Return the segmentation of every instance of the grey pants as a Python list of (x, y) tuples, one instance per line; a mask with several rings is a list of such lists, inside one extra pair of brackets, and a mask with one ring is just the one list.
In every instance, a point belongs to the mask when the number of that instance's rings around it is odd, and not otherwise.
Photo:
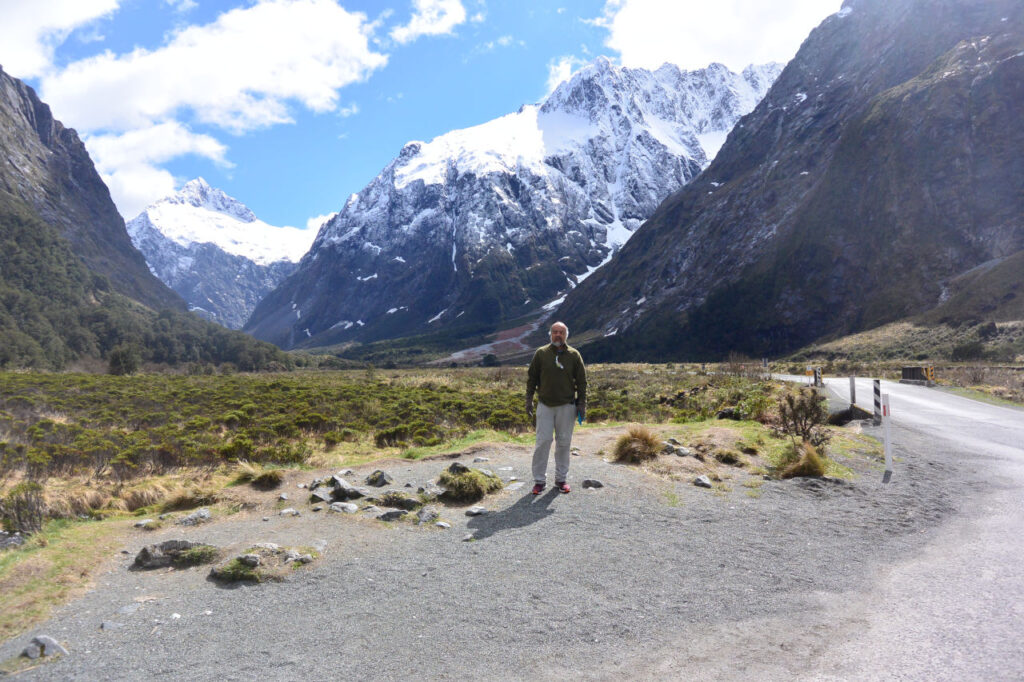
[(555, 450), (556, 482), (565, 482), (570, 464), (570, 449), (576, 413), (575, 404), (568, 404), (556, 407), (549, 407), (538, 401), (536, 412), (536, 444), (533, 456), (532, 471), (535, 483), (545, 484), (546, 472), (552, 440), (556, 443)]

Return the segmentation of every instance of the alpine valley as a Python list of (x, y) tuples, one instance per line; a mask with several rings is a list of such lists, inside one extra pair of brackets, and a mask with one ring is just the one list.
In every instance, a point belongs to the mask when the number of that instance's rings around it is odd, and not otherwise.
[(561, 84), (543, 102), (472, 128), (453, 131), (428, 142), (410, 142), (362, 192), (352, 195), (332, 220), (325, 223), (296, 271), (258, 304), (244, 330), (287, 349), (397, 337), (443, 329), (469, 334), (488, 331), (556, 300), (610, 259), (667, 196), (701, 173), (739, 117), (753, 109), (781, 70), (778, 64), (748, 67), (739, 75), (718, 64), (689, 73), (667, 64), (655, 71), (622, 68), (601, 57)]

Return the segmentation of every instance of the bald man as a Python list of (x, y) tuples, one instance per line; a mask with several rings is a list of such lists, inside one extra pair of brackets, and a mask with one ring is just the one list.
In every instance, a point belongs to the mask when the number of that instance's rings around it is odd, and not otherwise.
[(563, 322), (555, 322), (550, 329), (550, 343), (536, 350), (528, 370), (526, 408), (529, 417), (534, 418), (534, 392), (538, 397), (536, 412), (536, 444), (533, 456), (532, 471), (535, 484), (531, 492), (536, 496), (544, 490), (546, 483), (546, 472), (551, 444), (555, 440), (555, 485), (563, 493), (570, 493), (567, 477), (570, 461), (570, 449), (575, 419), (584, 420), (586, 411), (586, 372), (580, 352), (567, 345), (568, 329)]

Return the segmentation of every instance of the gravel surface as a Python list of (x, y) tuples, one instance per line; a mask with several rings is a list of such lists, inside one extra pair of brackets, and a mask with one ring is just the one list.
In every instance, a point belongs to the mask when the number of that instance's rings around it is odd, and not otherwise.
[[(739, 486), (723, 494), (602, 460), (618, 430), (588, 429), (576, 434), (582, 454), (572, 460), (569, 496), (550, 488), (537, 498), (529, 494), (529, 448), (504, 445), (466, 452), (459, 461), (527, 481), (527, 486), (486, 498), (484, 516), (466, 517), (464, 507), (441, 507), (450, 530), (401, 523), (386, 525), (360, 515), (313, 513), (298, 493), (292, 497), (303, 516), (262, 518), (267, 512), (243, 513), (200, 527), (137, 533), (121, 563), (99, 579), (94, 590), (58, 612), (50, 622), (0, 646), (0, 660), (16, 655), (35, 634), (51, 634), (72, 654), (19, 675), (19, 679), (106, 680), (157, 679), (231, 680), (342, 677), (360, 679), (513, 679), (570, 677), (586, 679), (848, 679), (966, 679), (943, 674), (955, 670), (916, 665), (920, 659), (938, 660), (930, 650), (905, 650), (911, 661), (870, 654), (899, 634), (886, 627), (913, 620), (906, 607), (932, 588), (919, 582), (956, 546), (948, 584), (932, 604), (936, 619), (951, 615), (944, 599), (972, 580), (971, 545), (955, 541), (984, 523), (991, 534), (971, 537), (986, 543), (1019, 519), (1022, 478), (1004, 471), (995, 486), (983, 452), (951, 446), (927, 433), (896, 427), (894, 480), (882, 485), (880, 464), (867, 463), (854, 483), (820, 480), (765, 481), (757, 498)], [(127, 570), (136, 551), (144, 545), (176, 536), (241, 550), (257, 541), (293, 545), (326, 542), (325, 557), (283, 583), (225, 588), (207, 580), (207, 568), (153, 573)], [(1024, 668), (1019, 636), (1022, 617), (1018, 600), (1005, 620), (1010, 645), (997, 668), (966, 667), (969, 679), (1018, 679)], [(432, 480), (451, 460), (387, 463), (397, 485)], [(1024, 596), (1016, 547), (1005, 558), (1013, 588)], [(984, 506), (1015, 501), (1019, 514), (993, 519)], [(921, 626), (921, 647), (943, 647), (942, 636)], [(599, 479), (605, 488), (581, 489), (584, 478)], [(888, 674), (902, 660), (906, 675)], [(379, 465), (357, 469), (357, 481)], [(100, 630), (104, 620), (125, 625)]]

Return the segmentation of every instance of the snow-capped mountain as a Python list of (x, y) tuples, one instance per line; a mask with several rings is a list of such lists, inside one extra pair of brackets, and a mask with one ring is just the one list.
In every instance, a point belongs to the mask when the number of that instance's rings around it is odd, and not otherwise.
[(156, 202), (126, 224), (133, 243), (143, 254), (152, 272), (184, 298), (192, 309), (230, 328), (241, 328), (260, 299), (293, 271), (312, 240), (313, 232), (291, 227), (276, 227), (259, 220), (248, 207), (199, 178), (185, 184), (179, 192)]
[(738, 75), (719, 64), (688, 72), (667, 64), (655, 71), (621, 68), (601, 57), (558, 86), (544, 101), (475, 127), (453, 131), (428, 142), (412, 142), (362, 191), (351, 196), (339, 213), (324, 225), (296, 272), (257, 306), (245, 330), (284, 347), (323, 345), (345, 340), (384, 338), (430, 331), (454, 323), (484, 329), (537, 308), (563, 294), (607, 260), (666, 197), (698, 174), (710, 161), (736, 121), (756, 105), (781, 70), (781, 65), (751, 66)]

